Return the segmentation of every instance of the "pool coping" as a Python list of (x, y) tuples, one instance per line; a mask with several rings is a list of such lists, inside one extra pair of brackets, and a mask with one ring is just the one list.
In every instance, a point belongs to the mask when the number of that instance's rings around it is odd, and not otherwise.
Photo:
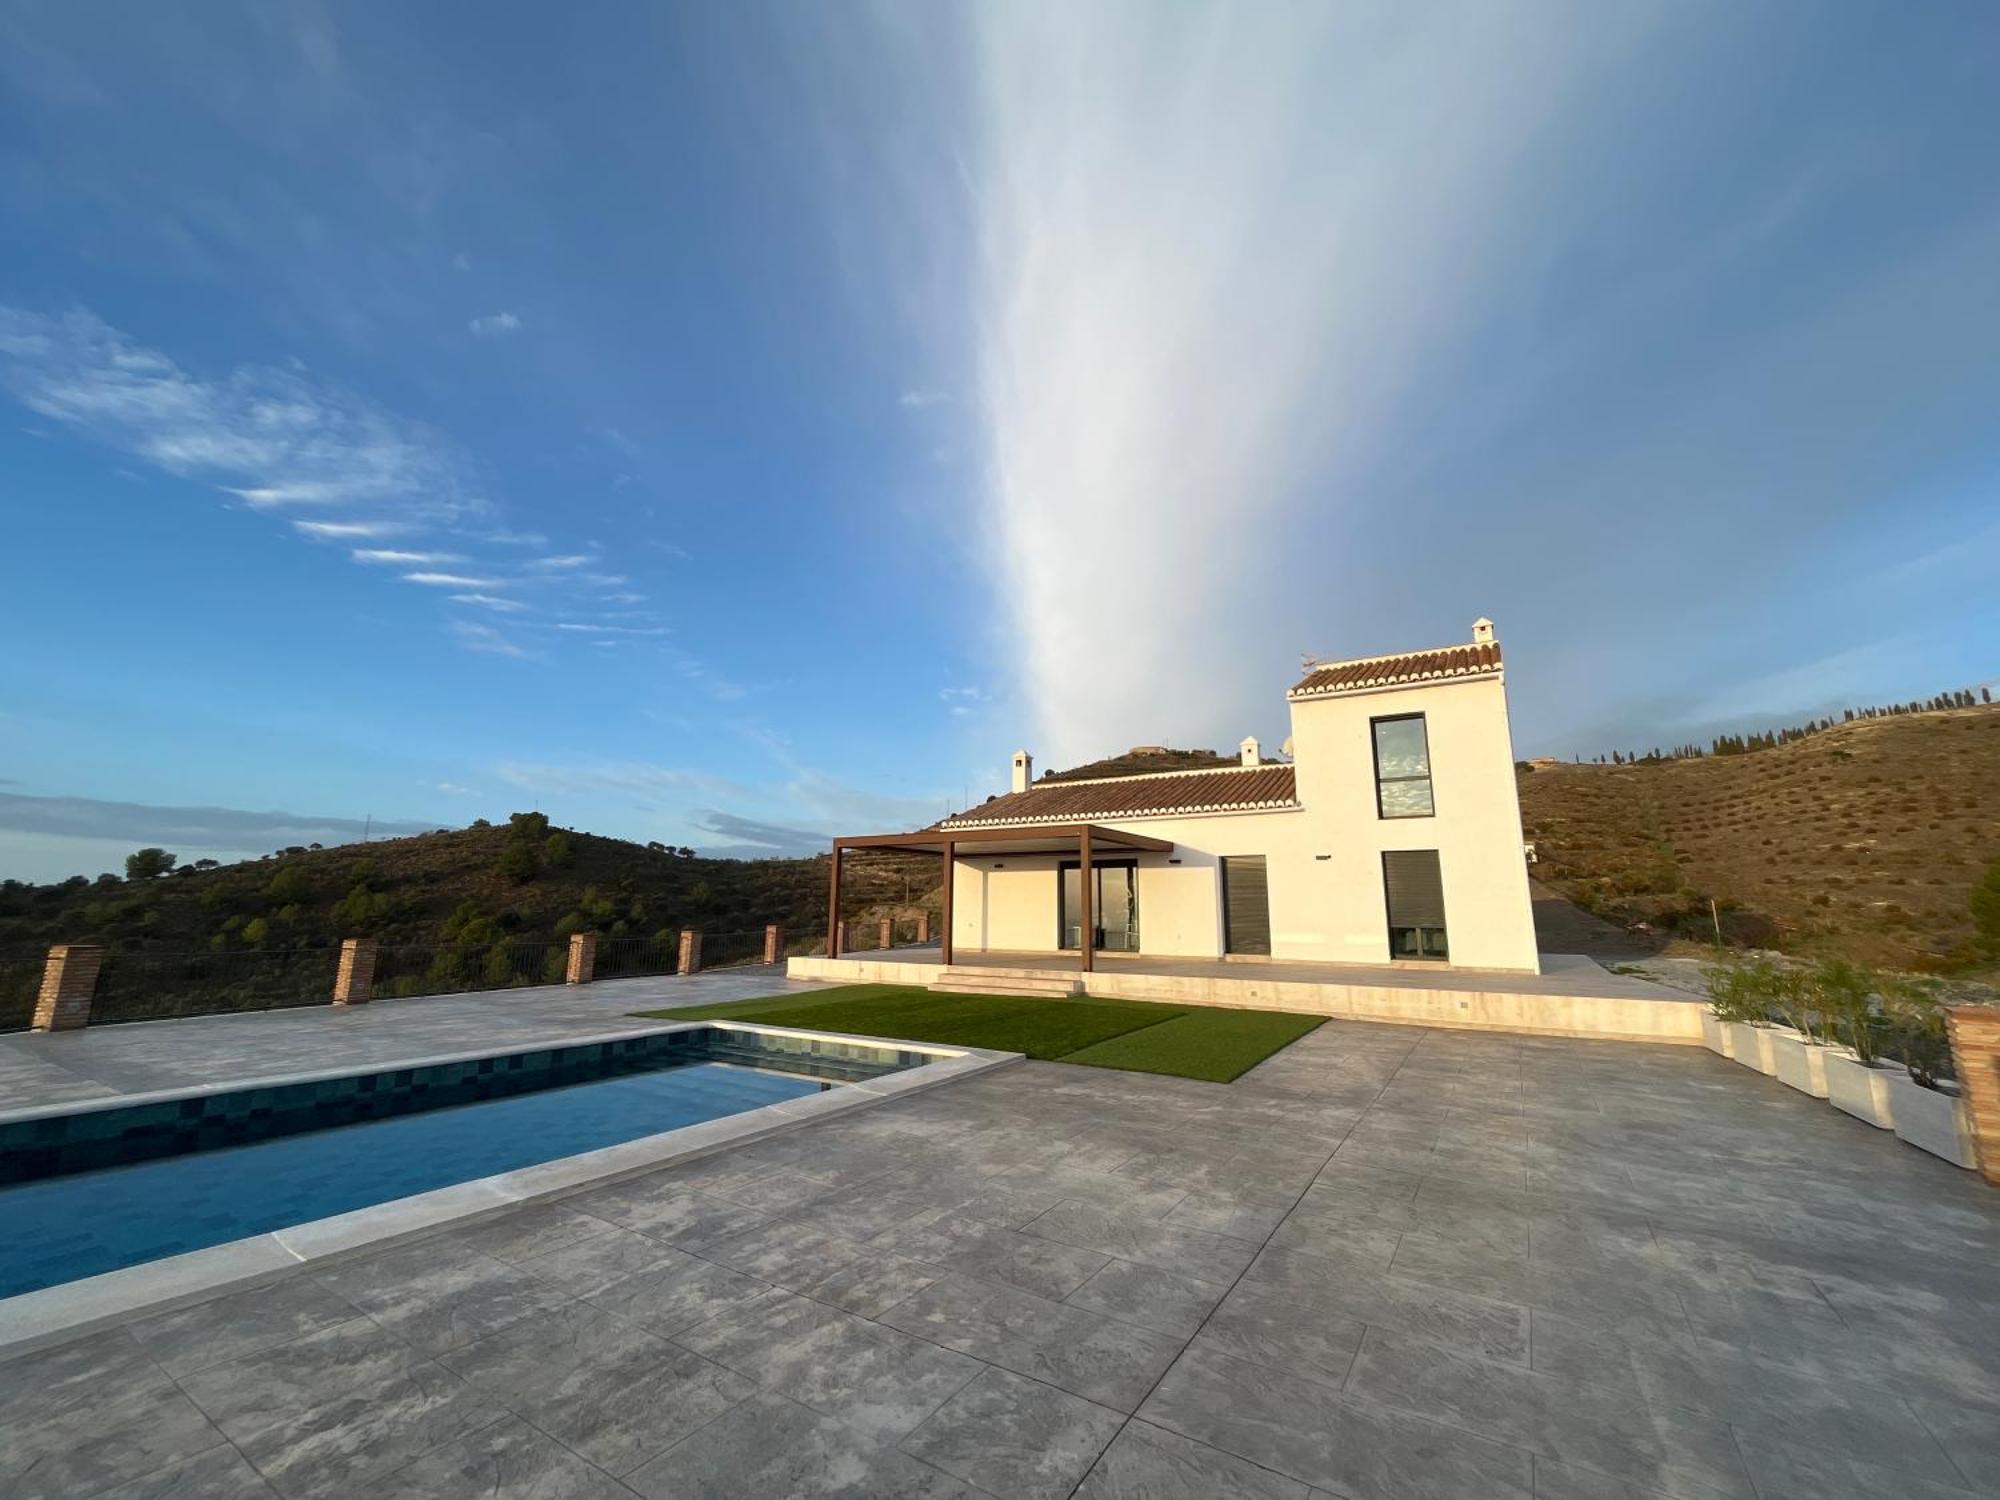
[[(272, 1280), (300, 1268), (375, 1250), (761, 1139), (810, 1123), (1021, 1062), (1023, 1054), (713, 1018), (563, 1039), (556, 1046), (582, 1046), (703, 1028), (892, 1048), (933, 1058), (915, 1067), (581, 1153), (21, 1294), (0, 1300), (0, 1361), (111, 1326), (178, 1309)], [(349, 1068), (198, 1086), (0, 1113), (0, 1123), (356, 1076)], [(368, 1071), (387, 1072), (544, 1050), (517, 1046), (503, 1051), (475, 1050), (400, 1061)]]

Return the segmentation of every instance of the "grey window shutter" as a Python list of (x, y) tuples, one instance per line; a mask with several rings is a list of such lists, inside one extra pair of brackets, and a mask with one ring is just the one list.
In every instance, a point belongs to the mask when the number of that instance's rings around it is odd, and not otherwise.
[(1266, 861), (1264, 856), (1223, 857), (1221, 862), (1225, 921), (1225, 951), (1232, 953), (1268, 955), (1271, 951), (1271, 940)]
[(1417, 927), (1440, 928), (1446, 926), (1438, 851), (1433, 850), (1384, 852), (1383, 861), (1389, 925), (1393, 927)]

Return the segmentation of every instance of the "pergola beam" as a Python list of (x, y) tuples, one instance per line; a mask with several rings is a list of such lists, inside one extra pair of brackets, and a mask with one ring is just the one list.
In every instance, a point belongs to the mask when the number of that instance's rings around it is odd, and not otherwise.
[(1087, 973), (1093, 969), (1094, 927), (1095, 922), (1092, 853), (1092, 836), (1090, 826), (1084, 825), (1079, 838), (1079, 860), (1080, 910), (1082, 926), (1080, 937), (1080, 971)]

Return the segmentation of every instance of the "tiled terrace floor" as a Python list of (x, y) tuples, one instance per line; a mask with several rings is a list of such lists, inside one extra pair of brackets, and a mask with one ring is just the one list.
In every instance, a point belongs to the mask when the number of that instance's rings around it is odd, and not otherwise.
[(1355, 1497), (1940, 1497), (2000, 1491), (2000, 1194), (1826, 1107), (1697, 1050), (1330, 1023), (1229, 1087), (1034, 1063), (75, 1342), (0, 1367), (0, 1493), (39, 1495), (815, 1496)]
[(819, 983), (789, 982), (776, 969), (757, 967), (680, 977), (668, 975), (612, 980), (576, 987), (560, 985), (378, 1001), (352, 1009), (321, 1006), (106, 1026), (52, 1034), (0, 1033), (0, 1110), (22, 1109), (108, 1096), (338, 1069), (362, 1072), (426, 1057), (486, 1049), (532, 1048), (552, 1040), (646, 1027), (631, 1012), (819, 989)]

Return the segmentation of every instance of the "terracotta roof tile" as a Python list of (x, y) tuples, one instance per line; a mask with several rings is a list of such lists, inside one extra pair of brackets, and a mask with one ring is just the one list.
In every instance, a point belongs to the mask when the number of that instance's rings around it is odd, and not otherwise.
[(1339, 662), (1321, 663), (1290, 691), (1289, 698), (1321, 696), (1374, 688), (1490, 674), (1499, 671), (1503, 662), (1497, 641), (1457, 645), (1417, 652)]
[(1291, 765), (1269, 765), (1252, 768), (1191, 773), (1148, 775), (1093, 782), (1038, 783), (1025, 791), (1003, 795), (941, 822), (941, 828), (985, 826), (995, 824), (1069, 822), (1172, 813), (1282, 808), (1296, 805), (1294, 769)]

